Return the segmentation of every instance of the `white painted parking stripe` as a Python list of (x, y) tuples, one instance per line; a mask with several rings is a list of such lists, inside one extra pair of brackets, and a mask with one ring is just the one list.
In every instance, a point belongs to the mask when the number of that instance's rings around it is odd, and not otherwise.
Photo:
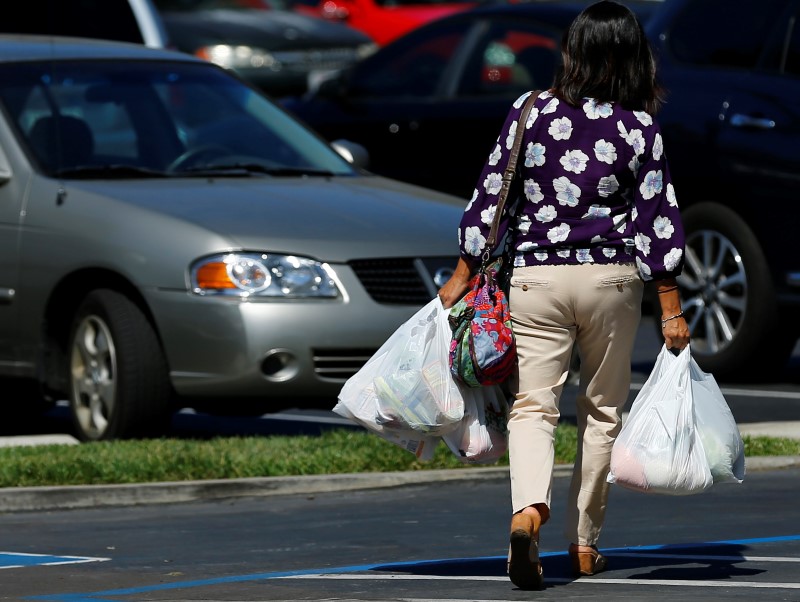
[(35, 566), (52, 566), (59, 565), (109, 561), (110, 558), (85, 557), (26, 553), (8, 552), (4, 552), (0, 551), (0, 569), (7, 569), (28, 567)]
[[(736, 587), (760, 589), (800, 589), (800, 583), (751, 582), (733, 581), (711, 581), (643, 579), (613, 579), (592, 577), (579, 579), (561, 578), (545, 578), (545, 583), (575, 583), (621, 585), (651, 585), (694, 587), (721, 587), (725, 588)], [(381, 580), (385, 581), (400, 580), (411, 581), (415, 580), (424, 581), (434, 580), (451, 581), (508, 581), (507, 576), (452, 576), (389, 574), (385, 575), (345, 574), (308, 574), (277, 577), (276, 579), (312, 579), (335, 580)], [(447, 602), (456, 602), (449, 599)]]

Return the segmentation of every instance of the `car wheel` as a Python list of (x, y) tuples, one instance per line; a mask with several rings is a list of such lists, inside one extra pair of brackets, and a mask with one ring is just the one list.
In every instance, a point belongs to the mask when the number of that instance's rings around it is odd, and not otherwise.
[(123, 295), (113, 290), (96, 290), (89, 294), (78, 309), (70, 336), (70, 392), (69, 399), (70, 411), (77, 437), (82, 440), (105, 440), (163, 433), (168, 425), (171, 414), (171, 390), (165, 358), (153, 328), (139, 307)]
[(686, 253), (683, 273), (678, 279), (684, 313), (690, 329), (692, 354), (703, 369), (722, 379), (733, 380), (757, 380), (785, 368), (796, 338), (780, 326), (778, 307), (769, 268), (758, 241), (742, 218), (722, 205), (706, 203), (689, 208), (682, 216), (686, 233)]

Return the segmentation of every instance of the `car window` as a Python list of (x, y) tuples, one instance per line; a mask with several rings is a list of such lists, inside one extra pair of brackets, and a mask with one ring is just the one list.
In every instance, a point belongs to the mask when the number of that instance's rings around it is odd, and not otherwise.
[(62, 0), (27, 0), (14, 3), (13, 10), (5, 10), (0, 21), (0, 31), (4, 33), (23, 33), (47, 35), (60, 35), (124, 41), (140, 44), (144, 42), (138, 23), (128, 0), (82, 0), (78, 2), (66, 2)]
[(258, 165), (264, 170), (306, 169), (341, 174), (353, 174), (348, 164), (329, 147), (257, 92), (221, 70), (205, 63), (133, 62), (77, 61), (58, 63), (56, 70), (50, 62), (34, 65), (8, 65), (0, 68), (0, 78), (4, 83), (0, 93), (0, 101), (11, 116), (24, 143), (42, 169), (50, 174), (81, 177), (72, 171), (124, 166), (174, 174), (191, 168), (243, 165)]
[(364, 97), (413, 97), (432, 96), (438, 91), (447, 70), (470, 26), (469, 22), (461, 20), (450, 22), (445, 26), (418, 30), (400, 39), (380, 53), (368, 58), (355, 68), (350, 78), (350, 93)]
[(686, 7), (673, 22), (669, 36), (669, 47), (677, 60), (703, 66), (716, 66), (747, 69), (755, 67), (776, 22), (775, 16), (783, 13), (787, 5), (787, 0), (759, 0), (758, 9), (754, 11), (751, 0), (706, 0), (702, 2), (687, 2)]
[(508, 22), (494, 22), (474, 47), (463, 71), (458, 90), (460, 96), (508, 96), (517, 95), (532, 89), (549, 87), (552, 81), (556, 65), (560, 59), (559, 36), (556, 32), (550, 32), (531, 24)]

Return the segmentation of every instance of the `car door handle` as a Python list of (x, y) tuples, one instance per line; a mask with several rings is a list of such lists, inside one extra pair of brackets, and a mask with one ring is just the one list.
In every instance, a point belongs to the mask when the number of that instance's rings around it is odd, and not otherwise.
[(736, 113), (731, 116), (730, 123), (733, 127), (746, 127), (760, 129), (772, 129), (777, 125), (773, 119), (754, 117)]

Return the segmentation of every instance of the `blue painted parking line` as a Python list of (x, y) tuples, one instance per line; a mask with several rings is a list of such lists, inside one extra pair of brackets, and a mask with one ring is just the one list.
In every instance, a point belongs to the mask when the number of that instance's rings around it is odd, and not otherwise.
[(108, 561), (110, 558), (79, 557), (77, 556), (60, 556), (41, 554), (33, 554), (9, 552), (0, 552), (0, 569), (6, 569), (27, 567), (49, 565), (58, 565)]
[[(505, 556), (459, 558), (374, 564), (241, 575), (92, 592), (30, 596), (25, 599), (55, 602), (118, 602), (118, 597), (161, 591), (186, 589), (280, 579), (304, 579), (315, 580), (326, 579), (347, 580), (384, 579), (417, 580), (439, 579), (444, 580), (507, 581), (504, 571)], [(800, 535), (705, 542), (602, 549), (610, 557), (673, 560), (679, 559), (689, 563), (717, 562), (736, 563), (740, 566), (744, 562), (800, 562), (798, 557), (752, 556), (744, 554), (744, 549), (763, 544), (800, 541)], [(768, 582), (727, 580), (699, 580), (623, 578), (616, 579), (592, 577), (589, 581), (555, 578), (544, 580), (551, 583), (580, 583), (626, 585), (701, 587), (735, 587), (800, 590), (800, 582)], [(544, 552), (540, 556), (549, 558), (566, 557), (566, 552)], [(720, 553), (733, 549), (737, 553)]]

